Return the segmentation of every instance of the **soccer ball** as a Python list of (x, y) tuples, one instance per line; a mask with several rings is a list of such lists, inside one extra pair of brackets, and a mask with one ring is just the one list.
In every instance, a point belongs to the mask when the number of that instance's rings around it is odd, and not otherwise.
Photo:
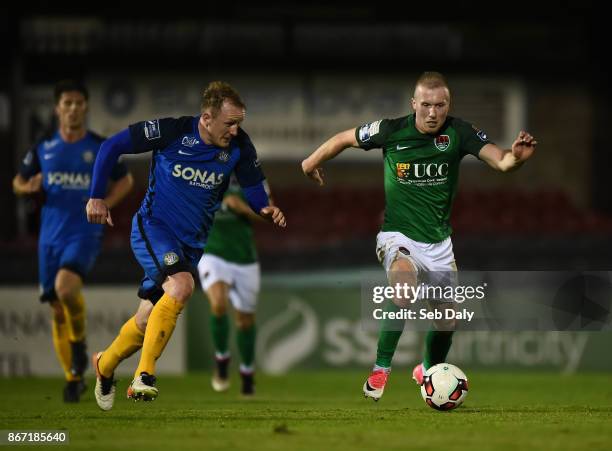
[(428, 405), (434, 409), (444, 411), (453, 409), (461, 405), (467, 396), (468, 388), (468, 381), (466, 375), (457, 367), (448, 363), (441, 363), (433, 366), (424, 373), (423, 382), (421, 386), (421, 393), (423, 398)]

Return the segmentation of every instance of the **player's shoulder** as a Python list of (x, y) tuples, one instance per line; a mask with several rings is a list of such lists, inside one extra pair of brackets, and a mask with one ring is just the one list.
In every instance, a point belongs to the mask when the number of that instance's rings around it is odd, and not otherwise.
[(108, 138), (95, 132), (90, 130), (88, 130), (88, 135), (90, 139), (99, 144), (100, 144)]
[(41, 147), (46, 150), (61, 144), (61, 140), (58, 135), (56, 131), (50, 130), (46, 130), (35, 140), (31, 150), (38, 151)]
[(473, 124), (461, 118), (453, 116), (448, 116), (447, 119), (447, 125), (456, 129), (461, 130), (469, 129), (473, 128)]
[(396, 131), (404, 129), (414, 125), (414, 114), (409, 114), (400, 117), (394, 118), (384, 119), (381, 125), (383, 125), (388, 133), (392, 133)]
[(238, 132), (235, 138), (234, 137), (234, 142), (240, 149), (245, 150), (249, 150), (253, 149), (254, 151), (254, 146), (247, 132), (243, 128), (239, 127)]

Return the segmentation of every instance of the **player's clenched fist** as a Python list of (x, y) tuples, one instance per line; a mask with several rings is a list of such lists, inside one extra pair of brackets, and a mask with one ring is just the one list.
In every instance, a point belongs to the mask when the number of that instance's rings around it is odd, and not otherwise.
[(95, 199), (93, 198), (88, 201), (86, 209), (87, 218), (88, 222), (96, 224), (108, 224), (112, 227), (114, 225), (111, 217), (110, 210), (107, 206), (103, 199)]

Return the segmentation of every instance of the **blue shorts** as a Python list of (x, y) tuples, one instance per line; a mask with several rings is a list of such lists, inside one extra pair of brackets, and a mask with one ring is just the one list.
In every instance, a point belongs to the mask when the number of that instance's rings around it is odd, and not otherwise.
[(66, 269), (78, 274), (82, 279), (90, 272), (94, 265), (100, 250), (101, 242), (101, 236), (83, 236), (63, 243), (55, 244), (44, 244), (39, 242), (38, 248), (39, 276), (39, 281), (41, 289), (41, 294), (40, 298), (41, 302), (50, 302), (58, 299), (55, 289), (55, 281), (57, 274), (60, 269)]
[(155, 304), (164, 293), (162, 285), (168, 276), (181, 272), (189, 272), (193, 275), (197, 274), (197, 265), (203, 253), (203, 249), (196, 249), (185, 245), (178, 240), (170, 227), (157, 219), (144, 217), (136, 213), (132, 221), (131, 246), (135, 256), (145, 273), (138, 291), (139, 298), (149, 300)]

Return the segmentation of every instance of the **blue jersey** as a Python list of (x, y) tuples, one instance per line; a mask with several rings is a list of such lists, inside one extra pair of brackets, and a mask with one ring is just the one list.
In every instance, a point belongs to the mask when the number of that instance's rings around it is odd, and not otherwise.
[(199, 117), (170, 118), (141, 122), (131, 125), (129, 129), (134, 154), (153, 150), (148, 189), (138, 213), (143, 217), (156, 219), (171, 227), (177, 238), (185, 245), (198, 249), (203, 248), (216, 211), (229, 184), (230, 174), (234, 171), (241, 187), (250, 187), (262, 182), (265, 178), (258, 162), (255, 149), (247, 133), (240, 129), (237, 136), (233, 138), (227, 148), (223, 148), (205, 144), (200, 137), (198, 129)]
[[(94, 162), (103, 138), (89, 131), (84, 138), (74, 143), (64, 142), (59, 132), (42, 139), (27, 153), (18, 172), (23, 178), (27, 179), (42, 172), (42, 188), (45, 195), (45, 199), (42, 211), (39, 241), (44, 244), (62, 244), (75, 238), (91, 236), (99, 237), (102, 233), (102, 225), (88, 223), (85, 212), (85, 207), (88, 200)], [(127, 174), (126, 166), (118, 162), (113, 169), (111, 176), (112, 180), (118, 180)]]

